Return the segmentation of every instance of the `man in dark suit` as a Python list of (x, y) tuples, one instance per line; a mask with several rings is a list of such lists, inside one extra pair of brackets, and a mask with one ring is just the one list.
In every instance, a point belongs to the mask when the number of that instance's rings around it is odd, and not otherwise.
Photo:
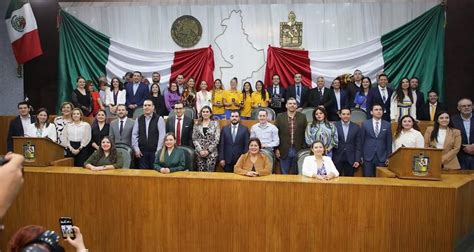
[(219, 156), (220, 164), (224, 169), (225, 172), (234, 172), (234, 166), (237, 162), (241, 155), (248, 151), (248, 144), (250, 136), (249, 129), (245, 126), (239, 123), (240, 121), (240, 115), (238, 111), (232, 111), (230, 118), (231, 124), (227, 125), (222, 128), (220, 136), (219, 149)]
[(133, 119), (127, 118), (127, 110), (125, 104), (119, 104), (117, 107), (116, 113), (118, 117), (117, 119), (113, 120), (110, 124), (109, 136), (113, 139), (115, 143), (122, 143), (127, 145), (132, 146), (131, 142), (133, 126), (135, 122)]
[(336, 127), (338, 135), (338, 144), (337, 148), (334, 148), (333, 157), (333, 161), (341, 176), (354, 176), (354, 169), (356, 169), (360, 166), (361, 158), (361, 150), (359, 134), (359, 126), (356, 124), (350, 121), (351, 117), (351, 110), (348, 108), (342, 108), (339, 115), (341, 120), (336, 122)]
[(354, 99), (357, 92), (360, 91), (362, 83), (363, 74), (362, 73), (359, 69), (356, 69), (353, 74), (353, 82), (352, 82), (347, 86), (346, 91), (347, 91), (349, 104), (347, 105), (350, 106), (352, 109), (355, 105), (354, 104)]
[(182, 145), (187, 146), (192, 148), (192, 135), (194, 123), (193, 119), (185, 115), (184, 114), (184, 103), (179, 102), (174, 105), (175, 116), (170, 116), (166, 123), (166, 132), (174, 132), (176, 139), (176, 144), (181, 146)]
[(473, 106), (472, 99), (464, 98), (458, 101), (458, 109), (460, 113), (453, 116), (452, 119), (453, 126), (461, 131), (462, 145), (460, 150), (458, 154), (458, 158), (462, 169), (469, 169), (474, 170), (474, 125)]
[(328, 115), (328, 120), (331, 121), (338, 121), (339, 117), (338, 113), (342, 108), (349, 107), (348, 100), (348, 95), (346, 91), (342, 89), (341, 88), (341, 82), (339, 78), (337, 78), (333, 80), (331, 88), (334, 94), (334, 101), (333, 105), (329, 108)]
[(334, 92), (330, 89), (325, 87), (325, 82), (324, 77), (321, 76), (317, 78), (317, 87), (310, 90), (308, 99), (308, 103), (309, 107), (315, 107), (322, 106), (328, 111), (330, 110), (332, 105), (334, 104), (335, 100)]
[(296, 153), (305, 147), (305, 131), (307, 124), (307, 120), (305, 115), (297, 111), (297, 103), (295, 98), (289, 97), (286, 104), (287, 112), (278, 114), (274, 124), (277, 127), (280, 140), (280, 144), (275, 151), (275, 156), (280, 159), (280, 170), (282, 174), (298, 174)]
[(147, 86), (142, 81), (141, 83), (142, 77), (142, 76), (141, 72), (137, 71), (136, 70), (133, 74), (133, 83), (128, 84), (126, 87), (126, 104), (128, 112), (128, 117), (133, 117), (133, 114), (135, 110), (136, 109), (143, 106), (144, 101), (146, 100), (149, 94), (149, 90)]
[[(419, 110), (417, 107), (417, 119), (420, 120), (430, 121), (434, 121), (435, 117), (436, 114), (440, 111), (444, 111), (445, 109), (444, 105), (442, 103), (438, 102), (438, 95), (437, 91), (431, 89), (428, 93), (428, 100)], [(418, 95), (417, 98), (418, 100)]]
[(359, 134), (360, 142), (362, 147), (363, 169), (363, 175), (366, 177), (375, 177), (375, 168), (378, 166), (386, 166), (388, 163), (387, 157), (392, 153), (392, 135), (390, 122), (386, 121), (382, 119), (383, 113), (383, 107), (379, 104), (373, 104), (371, 112), (373, 117), (363, 122)]
[(29, 104), (25, 101), (21, 101), (23, 102), (18, 103), (17, 108), (18, 106), (19, 115), (10, 122), (9, 127), (7, 138), (7, 151), (12, 153), (13, 149), (13, 136), (19, 136), (23, 137), (24, 135), (24, 130), (27, 126), (36, 121), (34, 116), (29, 115), (30, 111)]
[(286, 94), (286, 89), (281, 86), (280, 83), (280, 78), (276, 73), (272, 78), (272, 85), (267, 88), (270, 98), (270, 102), (269, 107), (273, 109), (277, 114), (285, 111), (285, 104), (286, 100), (285, 99), (287, 95)]
[(391, 121), (390, 116), (390, 102), (393, 91), (392, 89), (388, 87), (388, 76), (382, 73), (378, 77), (378, 86), (370, 89), (367, 98), (367, 111), (371, 111), (374, 104), (378, 104), (382, 106), (383, 110), (383, 114), (382, 119), (389, 122)]
[(296, 73), (294, 76), (295, 84), (293, 85), (288, 86), (286, 94), (286, 100), (291, 97), (295, 98), (297, 102), (298, 109), (296, 110), (300, 111), (303, 108), (307, 106), (307, 101), (309, 92), (309, 88), (305, 86), (301, 83), (302, 79), (302, 75), (300, 73)]
[(413, 91), (415, 91), (416, 95), (416, 104), (415, 104), (417, 112), (417, 119), (420, 120), (419, 116), (419, 112), (422, 108), (422, 107), (425, 103), (424, 94), (418, 89), (419, 85), (419, 79), (416, 77), (412, 77), (410, 80), (410, 86)]

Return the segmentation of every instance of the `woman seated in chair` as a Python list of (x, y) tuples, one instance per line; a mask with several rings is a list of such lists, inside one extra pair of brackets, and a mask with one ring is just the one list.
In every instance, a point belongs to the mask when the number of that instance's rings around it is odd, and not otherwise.
[(261, 176), (266, 175), (270, 175), (272, 168), (271, 162), (267, 156), (261, 152), (262, 144), (258, 138), (249, 138), (249, 149), (247, 153), (241, 155), (234, 167), (234, 173), (251, 177)]
[(123, 168), (123, 158), (120, 152), (117, 151), (113, 140), (109, 136), (105, 136), (101, 141), (100, 148), (93, 153), (84, 163), (85, 168), (89, 169), (93, 171), (97, 171), (110, 169)]
[(323, 143), (323, 142), (318, 140), (312, 143), (311, 147), (311, 151), (313, 155), (306, 156), (303, 162), (302, 169), (302, 174), (305, 176), (322, 180), (329, 180), (339, 176), (339, 173), (330, 157), (323, 155), (327, 152)]
[(181, 171), (185, 170), (185, 154), (183, 150), (176, 147), (176, 139), (173, 133), (170, 132), (165, 135), (164, 143), (164, 147), (157, 153), (159, 154), (156, 158), (154, 164), (154, 169), (160, 172), (160, 173), (167, 174), (172, 172)]

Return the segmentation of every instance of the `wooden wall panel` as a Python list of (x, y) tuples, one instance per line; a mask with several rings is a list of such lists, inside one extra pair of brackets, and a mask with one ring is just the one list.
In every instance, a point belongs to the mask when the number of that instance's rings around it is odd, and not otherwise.
[[(26, 168), (24, 188), (4, 220), (5, 236), (0, 237), (0, 248), (5, 248), (7, 240), (18, 227), (33, 223), (58, 230), (57, 220), (61, 216), (71, 216), (84, 233), (87, 247), (92, 251), (314, 251), (318, 250), (345, 251), (402, 251), (453, 251), (455, 241), (473, 227), (472, 221), (466, 224), (460, 217), (456, 206), (471, 204), (467, 199), (474, 197), (472, 190), (459, 190), (473, 185), (472, 175), (443, 175), (442, 182), (401, 180), (386, 178), (341, 178), (328, 182), (321, 182), (299, 176), (274, 175), (252, 179), (233, 174), (213, 173), (181, 172), (165, 176), (152, 171), (118, 170), (97, 173), (77, 168), (49, 167), (44, 169)], [(457, 223), (462, 223), (463, 229), (456, 229)], [(459, 192), (464, 197), (456, 197)]]

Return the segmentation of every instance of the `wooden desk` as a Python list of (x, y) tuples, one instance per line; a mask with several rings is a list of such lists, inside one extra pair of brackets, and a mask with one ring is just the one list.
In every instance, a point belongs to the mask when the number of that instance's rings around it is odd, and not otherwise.
[(474, 227), (474, 179), (472, 175), (442, 174), (442, 181), (418, 181), (387, 178), (351, 178), (343, 177), (327, 182), (293, 175), (272, 175), (264, 177), (250, 178), (233, 174), (186, 172), (163, 175), (151, 170), (117, 170), (94, 172), (80, 168), (60, 167), (25, 168), (25, 184), (19, 196), (3, 221), (7, 230), (0, 236), (0, 249), (5, 249), (7, 240), (19, 227), (29, 224), (39, 224), (58, 231), (58, 217), (71, 216), (84, 233), (86, 244), (90, 251), (319, 251), (452, 251), (456, 241)]

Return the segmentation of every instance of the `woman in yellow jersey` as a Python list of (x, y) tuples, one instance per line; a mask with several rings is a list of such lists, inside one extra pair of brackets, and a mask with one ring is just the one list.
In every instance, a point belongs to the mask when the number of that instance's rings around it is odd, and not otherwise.
[(257, 90), (253, 92), (252, 97), (252, 104), (251, 102), (252, 109), (257, 109), (263, 107), (268, 107), (268, 102), (269, 104), (270, 97), (267, 91), (265, 90), (263, 82), (260, 80), (258, 80), (255, 85), (256, 89)]
[(238, 81), (236, 77), (232, 78), (232, 79), (230, 83), (230, 89), (225, 91), (224, 99), (225, 111), (226, 119), (230, 119), (231, 112), (235, 111), (239, 111), (239, 113), (242, 106), (243, 108), (242, 92), (238, 90), (237, 91), (237, 87)]
[(242, 106), (240, 115), (242, 120), (249, 120), (251, 116), (252, 109), (251, 105), (252, 99), (252, 95), (253, 91), (250, 82), (245, 82), (243, 86), (242, 92), (243, 98), (243, 108)]
[(224, 104), (223, 100), (225, 92), (223, 88), (222, 82), (219, 78), (214, 81), (214, 86), (212, 90), (212, 104), (213, 114), (214, 118), (219, 120), (224, 119), (225, 119), (225, 111)]

